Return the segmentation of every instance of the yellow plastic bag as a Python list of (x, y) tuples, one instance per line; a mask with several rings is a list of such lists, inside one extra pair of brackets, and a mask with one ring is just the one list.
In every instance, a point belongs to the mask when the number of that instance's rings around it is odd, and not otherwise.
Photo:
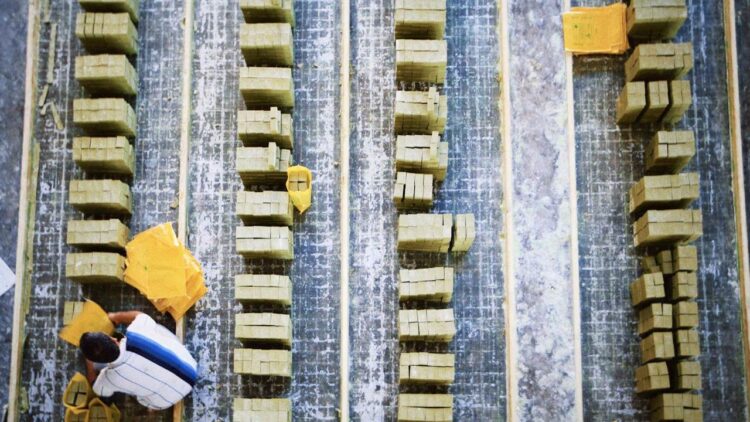
[(626, 5), (621, 2), (604, 7), (575, 7), (563, 14), (563, 26), (565, 50), (577, 55), (592, 54), (624, 54), (628, 48), (626, 13)]
[[(88, 414), (85, 422), (118, 422), (115, 418), (114, 410), (109, 406), (105, 404), (98, 398), (94, 398), (94, 399), (90, 401), (88, 408)], [(118, 418), (119, 416), (119, 409), (115, 408), (113, 409), (117, 410)]]
[(115, 330), (114, 324), (110, 320), (106, 312), (97, 304), (91, 300), (87, 300), (83, 305), (83, 309), (68, 325), (64, 327), (59, 334), (60, 338), (77, 347), (78, 347), (81, 335), (87, 332), (103, 332), (109, 335), (113, 334)]
[(165, 223), (147, 230), (137, 235), (126, 245), (127, 257), (127, 266), (124, 273), (125, 281), (137, 289), (150, 300), (186, 296), (185, 281), (186, 264), (183, 257), (184, 249), (178, 240), (170, 223)]
[(65, 417), (64, 422), (86, 422), (88, 419), (88, 408), (79, 409), (75, 409), (67, 408), (65, 413)]
[(92, 398), (94, 398), (94, 394), (86, 377), (80, 373), (76, 373), (69, 382), (63, 394), (63, 405), (69, 409), (85, 409)]
[(299, 212), (303, 213), (311, 206), (312, 194), (312, 174), (310, 170), (303, 166), (294, 166), (287, 169), (287, 176), (286, 187), (292, 202)]

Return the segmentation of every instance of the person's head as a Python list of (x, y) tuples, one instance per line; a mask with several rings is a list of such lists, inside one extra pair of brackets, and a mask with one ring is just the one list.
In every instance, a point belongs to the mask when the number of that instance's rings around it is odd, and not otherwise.
[(103, 332), (85, 332), (80, 339), (79, 346), (85, 357), (89, 360), (96, 363), (110, 363), (114, 361), (118, 358), (120, 353), (119, 346), (116, 340)]

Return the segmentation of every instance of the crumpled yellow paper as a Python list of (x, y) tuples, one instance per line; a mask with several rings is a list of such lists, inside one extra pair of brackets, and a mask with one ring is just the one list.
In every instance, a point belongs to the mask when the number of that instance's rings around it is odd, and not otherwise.
[(603, 7), (575, 7), (562, 15), (565, 50), (577, 55), (594, 54), (624, 54), (628, 48), (626, 13), (627, 6), (623, 3), (617, 3)]
[(126, 246), (127, 257), (124, 275), (125, 282), (136, 288), (153, 303), (160, 312), (169, 312), (175, 320), (179, 320), (207, 291), (200, 264), (177, 238), (171, 223), (164, 223), (138, 234)]
[[(295, 206), (300, 213), (304, 213), (311, 205), (312, 195), (312, 174), (310, 170), (303, 166), (295, 166), (287, 168), (287, 178), (286, 187), (293, 205)], [(301, 189), (297, 186), (301, 183), (305, 188)]]
[(103, 332), (109, 335), (113, 334), (115, 330), (114, 324), (110, 320), (106, 312), (97, 304), (90, 300), (86, 300), (80, 313), (72, 319), (72, 321), (60, 331), (60, 338), (77, 347), (79, 346), (80, 337), (87, 332)]

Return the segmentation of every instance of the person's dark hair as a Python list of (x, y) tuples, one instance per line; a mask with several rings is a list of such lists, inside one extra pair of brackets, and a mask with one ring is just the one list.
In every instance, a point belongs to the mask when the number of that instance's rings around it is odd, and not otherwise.
[(120, 351), (118, 344), (113, 341), (107, 334), (100, 332), (88, 332), (81, 335), (79, 346), (85, 357), (92, 362), (101, 363), (109, 363), (115, 361), (119, 356)]

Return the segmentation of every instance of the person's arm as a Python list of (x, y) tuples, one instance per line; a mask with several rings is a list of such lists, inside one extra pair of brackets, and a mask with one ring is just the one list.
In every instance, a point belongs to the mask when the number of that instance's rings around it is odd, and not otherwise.
[(123, 312), (119, 312), (109, 313), (108, 314), (109, 319), (116, 325), (123, 324), (130, 325), (136, 317), (142, 314), (142, 312), (136, 311), (127, 311)]
[(93, 386), (97, 378), (98, 374), (94, 367), (94, 366), (93, 362), (92, 362), (87, 359), (86, 360), (86, 374), (89, 384)]

